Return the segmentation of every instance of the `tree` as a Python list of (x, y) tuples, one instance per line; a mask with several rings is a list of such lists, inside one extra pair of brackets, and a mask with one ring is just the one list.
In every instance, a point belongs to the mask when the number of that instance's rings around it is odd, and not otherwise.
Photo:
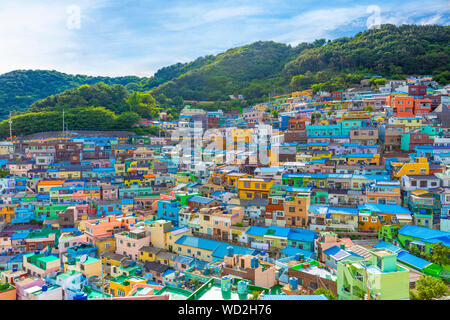
[(364, 111), (371, 112), (373, 111), (373, 106), (369, 105), (365, 107)]
[(251, 300), (258, 300), (260, 293), (258, 291), (254, 290), (253, 292), (252, 290), (252, 296), (248, 299)]
[(0, 178), (5, 178), (5, 177), (10, 175), (10, 172), (7, 171), (3, 169), (0, 169)]
[(129, 107), (129, 111), (137, 113), (140, 116), (147, 119), (152, 119), (157, 118), (161, 110), (157, 105), (155, 100), (150, 93), (142, 93), (134, 92), (127, 98), (126, 102)]
[(129, 129), (135, 126), (139, 120), (140, 118), (138, 114), (134, 112), (125, 112), (121, 114), (115, 119), (115, 128), (118, 129)]
[(320, 287), (314, 291), (314, 295), (320, 295), (322, 294), (326, 296), (329, 300), (337, 300), (337, 298), (331, 290)]
[(440, 279), (428, 276), (422, 276), (416, 283), (416, 287), (417, 295), (413, 294), (412, 297), (421, 300), (427, 300), (436, 299), (441, 297), (445, 295), (448, 291), (448, 286)]
[(441, 266), (450, 265), (450, 247), (446, 246), (444, 246), (442, 242), (439, 242), (432, 245), (431, 255), (429, 255), (429, 257), (432, 262), (437, 264)]

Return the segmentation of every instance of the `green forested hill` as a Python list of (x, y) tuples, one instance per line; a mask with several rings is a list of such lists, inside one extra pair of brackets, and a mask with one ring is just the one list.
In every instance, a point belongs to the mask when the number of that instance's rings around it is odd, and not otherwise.
[(214, 57), (209, 57), (209, 63), (204, 64), (197, 68), (189, 70), (170, 81), (166, 82), (151, 91), (156, 97), (161, 94), (171, 98), (179, 96), (186, 100), (227, 100), (229, 95), (234, 94), (243, 94), (249, 98), (261, 96), (258, 88), (262, 85), (268, 89), (275, 78), (279, 77), (286, 63), (296, 57), (297, 50), (284, 44), (272, 42), (257, 42), (252, 44), (237, 48), (231, 49)]
[(70, 75), (56, 71), (38, 70), (19, 70), (0, 75), (0, 119), (4, 119), (8, 117), (9, 111), (15, 111), (22, 112), (27, 110), (31, 104), (39, 100), (72, 88), (76, 88), (84, 84), (93, 84), (101, 82), (110, 85), (119, 84), (124, 86), (141, 81), (141, 78), (132, 76), (112, 78), (108, 77), (93, 77), (82, 75)]
[(437, 74), (449, 70), (450, 56), (450, 30), (448, 26), (429, 26), (403, 25), (399, 27), (392, 25), (384, 25), (379, 29), (371, 29), (357, 34), (351, 38), (339, 38), (323, 46), (303, 51), (296, 59), (288, 63), (282, 73), (288, 78), (308, 71), (313, 72), (328, 70), (340, 71), (347, 70), (365, 70), (385, 75), (406, 74), (410, 75), (417, 74)]
[[(130, 130), (142, 116), (151, 119), (157, 117), (162, 110), (150, 94), (136, 92), (130, 93), (124, 85), (114, 85), (110, 86), (102, 83), (91, 85), (83, 85), (78, 88), (69, 89), (59, 94), (53, 95), (40, 101), (33, 103), (29, 110), (23, 114), (11, 116), (13, 135), (17, 136), (46, 131), (62, 131), (62, 125), (63, 109), (65, 112), (65, 129), (74, 130)], [(0, 138), (5, 138), (9, 136), (9, 127), (8, 120), (2, 120), (0, 124)], [(143, 129), (137, 129), (137, 133), (144, 134)], [(147, 128), (151, 131), (156, 128)]]
[[(163, 109), (175, 118), (185, 100), (209, 101), (227, 101), (230, 95), (243, 94), (248, 103), (253, 103), (271, 94), (279, 94), (311, 87), (315, 90), (330, 90), (343, 89), (360, 82), (368, 73), (396, 79), (401, 79), (408, 75), (430, 74), (442, 84), (450, 83), (450, 26), (384, 25), (357, 34), (353, 37), (345, 37), (330, 41), (320, 39), (310, 43), (302, 43), (294, 47), (270, 41), (258, 42), (229, 50), (220, 54), (201, 57), (189, 63), (179, 63), (161, 69), (151, 78), (127, 77), (112, 78), (69, 75), (53, 71), (16, 71), (0, 75), (0, 120), (6, 118), (10, 110), (23, 111), (28, 110), (44, 122), (43, 112), (55, 112), (59, 115), (64, 107), (69, 113), (86, 108), (105, 108), (88, 110), (98, 115), (107, 110), (111, 121), (106, 122), (112, 127), (120, 126), (114, 117), (127, 116), (130, 123), (133, 117), (155, 118)], [(209, 105), (210, 109), (224, 107), (224, 102)], [(75, 127), (84, 126), (83, 122), (74, 122)], [(27, 113), (23, 117), (32, 117)]]
[(401, 78), (406, 75), (431, 74), (443, 84), (450, 82), (450, 27), (433, 25), (426, 26), (404, 25), (397, 27), (393, 25), (384, 25), (379, 28), (371, 29), (357, 34), (351, 38), (346, 37), (326, 42), (323, 38), (311, 44), (303, 43), (294, 47), (272, 42), (260, 42), (227, 51), (212, 58), (210, 62), (180, 75), (176, 78), (161, 85), (151, 91), (157, 97), (161, 93), (170, 98), (178, 96), (188, 100), (225, 100), (229, 94), (241, 93), (248, 99), (259, 98), (270, 93), (280, 93), (307, 88), (314, 84), (319, 84), (318, 88), (331, 90), (349, 86), (360, 81), (365, 73), (374, 73), (388, 77)]

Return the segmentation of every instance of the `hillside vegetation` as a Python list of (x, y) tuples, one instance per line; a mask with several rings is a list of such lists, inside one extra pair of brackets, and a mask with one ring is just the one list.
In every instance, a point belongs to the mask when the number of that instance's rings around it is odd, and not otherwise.
[(31, 104), (37, 101), (72, 88), (76, 88), (86, 84), (95, 84), (101, 82), (110, 85), (118, 84), (126, 86), (133, 83), (139, 82), (143, 79), (132, 76), (112, 78), (108, 77), (93, 77), (82, 75), (70, 75), (56, 71), (38, 70), (19, 70), (0, 75), (0, 119), (4, 119), (8, 117), (10, 111), (22, 112), (27, 111)]
[[(185, 100), (204, 101), (216, 101), (207, 105), (206, 110), (229, 109), (235, 105), (246, 106), (272, 95), (310, 88), (314, 91), (344, 89), (360, 83), (362, 79), (377, 75), (384, 78), (371, 78), (371, 83), (375, 85), (384, 83), (385, 78), (403, 79), (410, 75), (429, 74), (442, 84), (450, 83), (450, 30), (448, 26), (384, 25), (379, 28), (361, 32), (350, 38), (346, 37), (330, 41), (319, 39), (311, 43), (302, 43), (294, 47), (270, 41), (259, 42), (228, 50), (223, 53), (199, 58), (189, 63), (180, 63), (160, 69), (152, 78), (126, 77), (113, 78), (103, 77), (74, 76), (52, 71), (16, 71), (0, 76), (0, 119), (5, 119), (11, 109), (24, 113), (13, 117), (14, 136), (41, 131), (61, 130), (62, 110), (66, 110), (68, 127), (72, 129), (128, 129), (141, 118), (156, 119), (163, 110), (172, 118), (177, 118)], [(0, 122), (0, 137), (8, 137), (8, 122)], [(230, 100), (229, 95), (244, 95), (245, 101)]]

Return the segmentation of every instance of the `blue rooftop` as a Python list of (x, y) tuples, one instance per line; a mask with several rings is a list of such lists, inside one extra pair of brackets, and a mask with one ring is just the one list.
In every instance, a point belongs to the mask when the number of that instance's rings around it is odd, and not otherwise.
[(428, 239), (431, 240), (434, 238), (442, 237), (447, 238), (447, 242), (449, 240), (450, 234), (449, 232), (442, 231), (413, 225), (405, 225), (405, 226), (401, 228), (398, 232), (398, 234), (426, 240)]
[(237, 246), (231, 245), (227, 243), (221, 242), (221, 243), (212, 254), (213, 257), (217, 258), (222, 259), (226, 256), (228, 247), (233, 247), (233, 250), (234, 254), (249, 255), (255, 255), (259, 252), (258, 251), (254, 249)]
[(197, 202), (201, 204), (208, 204), (213, 201), (215, 200), (210, 198), (199, 196), (193, 196), (189, 198), (188, 201), (195, 202)]
[(405, 251), (400, 251), (397, 256), (397, 258), (399, 261), (416, 268), (422, 270), (427, 266), (431, 264), (432, 263), (428, 261), (415, 256)]
[(288, 246), (281, 250), (281, 253), (289, 257), (294, 256), (297, 254), (301, 254), (305, 256), (307, 258), (312, 258), (313, 254), (313, 252), (290, 246)]
[(210, 251), (213, 251), (219, 247), (223, 242), (201, 238), (196, 237), (192, 236), (182, 236), (182, 237), (178, 239), (175, 243), (181, 245), (183, 245), (193, 247)]
[(288, 240), (295, 241), (300, 241), (313, 242), (314, 240), (317, 236), (317, 232), (312, 230), (299, 228), (297, 228), (294, 230), (290, 229), (289, 233), (288, 234)]
[(382, 213), (406, 214), (411, 214), (410, 210), (408, 208), (398, 205), (375, 204), (364, 204), (362, 205), (358, 205), (358, 209), (365, 209), (369, 210), (373, 212)]
[(380, 240), (374, 247), (374, 248), (379, 249), (386, 249), (394, 253), (397, 253), (401, 251), (406, 251), (402, 248), (394, 245)]

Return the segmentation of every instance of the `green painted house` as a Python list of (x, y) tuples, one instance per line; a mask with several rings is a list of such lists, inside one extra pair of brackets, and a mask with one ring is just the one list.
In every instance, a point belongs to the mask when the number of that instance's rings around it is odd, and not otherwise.
[(371, 256), (366, 262), (362, 259), (356, 262), (350, 261), (338, 262), (337, 267), (337, 291), (339, 300), (359, 300), (363, 299), (378, 300), (409, 300), (409, 270), (398, 265), (397, 262), (397, 254), (385, 249), (370, 249)]

